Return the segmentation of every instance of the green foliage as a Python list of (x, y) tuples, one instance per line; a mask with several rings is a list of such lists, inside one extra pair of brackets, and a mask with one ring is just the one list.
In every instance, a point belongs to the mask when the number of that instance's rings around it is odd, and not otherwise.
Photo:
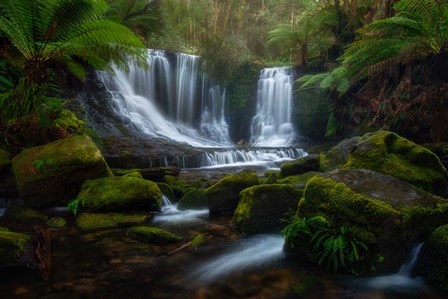
[(281, 233), (285, 238), (285, 243), (291, 248), (295, 248), (296, 240), (301, 240), (301, 246), (305, 245), (311, 253), (311, 258), (319, 264), (325, 263), (327, 271), (331, 269), (336, 272), (341, 269), (356, 274), (357, 264), (368, 255), (368, 248), (365, 243), (357, 239), (349, 229), (343, 226), (337, 227), (333, 226), (324, 216), (316, 216), (309, 219), (295, 215), (291, 219), (288, 225), (283, 228)]
[(325, 227), (315, 232), (311, 238), (310, 243), (315, 251), (315, 256), (318, 260), (319, 265), (325, 262), (327, 271), (331, 268), (336, 272), (340, 268), (348, 270), (352, 273), (356, 273), (355, 264), (360, 261), (362, 253), (368, 253), (368, 248), (366, 244), (356, 239), (350, 231), (343, 226), (338, 228), (332, 227)]
[(74, 215), (77, 215), (80, 209), (79, 205), (82, 205), (83, 207), (83, 202), (79, 200), (74, 200), (70, 202), (69, 203), (67, 207)]

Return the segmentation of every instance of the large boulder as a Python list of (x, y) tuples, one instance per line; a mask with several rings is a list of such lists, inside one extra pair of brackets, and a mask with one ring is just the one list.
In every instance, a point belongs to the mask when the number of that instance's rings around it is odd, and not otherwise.
[(205, 190), (203, 189), (193, 189), (189, 191), (180, 199), (180, 200), (177, 207), (179, 210), (200, 209), (206, 209), (208, 206), (207, 202), (207, 198), (205, 195)]
[(240, 192), (245, 189), (259, 184), (259, 178), (255, 172), (240, 172), (242, 173), (227, 176), (222, 179), (212, 186), (205, 190), (205, 194), (209, 209), (210, 216), (221, 215), (226, 215), (233, 214), (238, 204)]
[(311, 154), (283, 164), (282, 163), (281, 168), (280, 177), (284, 177), (303, 174), (312, 171), (319, 171), (319, 155), (315, 154)]
[(109, 177), (86, 181), (82, 186), (81, 192), (77, 196), (75, 201), (71, 202), (69, 206), (75, 213), (84, 212), (102, 212), (125, 211), (143, 209), (150, 211), (160, 211), (162, 204), (162, 194), (156, 183), (142, 179), (131, 174), (121, 177)]
[(297, 205), (301, 196), (301, 192), (294, 189), (290, 185), (272, 184), (255, 186), (243, 190), (240, 194), (240, 199), (232, 220), (234, 227), (244, 235), (248, 235), (264, 233), (277, 232), (283, 224), (282, 219), (285, 219), (287, 213), (296, 212)]
[(75, 197), (78, 193), (84, 181), (91, 179), (110, 176), (110, 171), (99, 150), (88, 136), (76, 136), (50, 143), (46, 145), (32, 148), (24, 150), (12, 160), (12, 166), (16, 178), (19, 195), (26, 203), (29, 207), (41, 207), (59, 203)]
[[(422, 239), (428, 237), (435, 228), (448, 222), (448, 201), (416, 188), (409, 184), (390, 176), (368, 170), (358, 169), (354, 170), (342, 169), (311, 178), (306, 186), (303, 199), (299, 202), (298, 216), (308, 219), (318, 216), (324, 216), (332, 227), (336, 229), (342, 227), (349, 232), (350, 236), (369, 247), (369, 257), (381, 256), (381, 263), (376, 265), (379, 270), (396, 270), (406, 259), (412, 247)], [(287, 252), (295, 253), (294, 247), (301, 237), (294, 238), (287, 240)], [(365, 265), (364, 269), (370, 268), (370, 265)], [(377, 263), (378, 259), (369, 262)]]
[(448, 224), (436, 229), (424, 244), (419, 259), (418, 267), (417, 267), (419, 274), (423, 276), (429, 284), (444, 292), (448, 292)]
[(425, 148), (414, 143), (391, 132), (385, 131), (379, 131), (361, 136), (345, 140), (330, 150), (325, 154), (321, 154), (320, 159), (320, 167), (321, 171), (329, 171), (340, 168), (353, 169), (368, 169), (385, 174), (387, 174), (399, 179), (410, 183), (416, 187), (434, 194), (446, 197), (448, 196), (448, 174), (437, 156)]

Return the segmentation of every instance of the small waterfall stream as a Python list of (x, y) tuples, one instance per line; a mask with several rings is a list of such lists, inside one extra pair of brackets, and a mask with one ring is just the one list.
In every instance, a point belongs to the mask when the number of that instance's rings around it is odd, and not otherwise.
[(177, 208), (177, 204), (172, 204), (167, 196), (163, 195), (163, 201), (162, 210), (160, 214), (156, 215), (154, 219), (154, 223), (159, 224), (199, 224), (205, 222), (204, 218), (206, 218), (209, 212), (208, 209), (198, 210), (180, 210)]
[(267, 68), (262, 70), (258, 83), (257, 102), (257, 113), (252, 120), (251, 143), (256, 146), (276, 147), (289, 146), (295, 141), (296, 135), (291, 119), (292, 113), (293, 78), (292, 69), (287, 67), (278, 67), (274, 68)]

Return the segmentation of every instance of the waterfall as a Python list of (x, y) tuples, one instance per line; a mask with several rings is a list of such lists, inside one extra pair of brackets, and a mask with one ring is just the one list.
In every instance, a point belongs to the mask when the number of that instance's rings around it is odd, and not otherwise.
[(116, 114), (122, 118), (124, 123), (130, 123), (133, 128), (144, 135), (166, 138), (200, 147), (231, 146), (224, 110), (225, 104), (225, 90), (208, 80), (205, 75), (200, 73), (200, 60), (198, 56), (183, 54), (168, 54), (162, 51), (148, 50), (149, 70), (131, 65), (128, 73), (114, 67), (115, 76), (110, 76), (102, 71), (98, 73), (114, 101), (114, 107)]
[(296, 135), (291, 119), (292, 109), (293, 79), (292, 69), (285, 67), (278, 67), (274, 68), (267, 68), (262, 70), (258, 83), (257, 100), (257, 114), (252, 118), (251, 140), (251, 144), (257, 146), (267, 146), (276, 147), (289, 146), (294, 142)]
[(416, 264), (420, 251), (422, 247), (423, 243), (419, 243), (413, 247), (409, 257), (401, 267), (398, 273), (390, 275), (384, 276), (375, 277), (367, 280), (365, 284), (369, 287), (375, 289), (402, 288), (420, 288), (425, 285), (421, 278), (412, 278), (411, 274)]

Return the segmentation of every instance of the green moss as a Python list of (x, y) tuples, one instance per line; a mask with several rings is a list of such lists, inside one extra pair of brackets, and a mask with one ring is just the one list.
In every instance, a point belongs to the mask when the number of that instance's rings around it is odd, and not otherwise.
[(46, 222), (46, 226), (50, 228), (60, 228), (65, 227), (67, 223), (65, 219), (61, 217), (52, 217)]
[(208, 207), (207, 198), (205, 194), (205, 190), (201, 189), (194, 189), (189, 191), (181, 198), (181, 199), (178, 204), (177, 208), (181, 210), (194, 209), (203, 209)]
[(316, 176), (310, 179), (305, 189), (304, 200), (300, 207), (299, 213), (307, 217), (312, 217), (318, 211), (327, 215), (337, 224), (346, 221), (356, 224), (368, 226), (372, 223), (378, 222), (380, 223), (392, 217), (398, 216), (400, 213), (387, 203), (369, 198), (360, 194), (354, 192), (343, 183), (338, 183), (330, 179)]
[(26, 247), (31, 238), (27, 234), (18, 233), (7, 231), (0, 231), (0, 268), (4, 268), (14, 266), (22, 265), (21, 259), (20, 259), (25, 250)]
[(75, 134), (81, 134), (83, 133), (85, 129), (85, 122), (77, 118), (75, 114), (71, 111), (66, 109), (62, 109), (60, 112), (58, 117), (54, 122), (55, 127), (62, 129), (67, 132)]
[(132, 237), (144, 242), (151, 243), (173, 243), (182, 240), (180, 236), (156, 227), (140, 226), (138, 227), (133, 227), (128, 230), (127, 234)]
[(202, 234), (199, 234), (195, 236), (191, 242), (190, 247), (190, 248), (195, 251), (199, 249), (197, 248), (204, 246), (207, 242), (207, 241), (206, 237)]
[(168, 198), (172, 203), (175, 199), (175, 197), (174, 192), (170, 186), (168, 184), (160, 182), (158, 182), (156, 183), (163, 194), (168, 197)]
[(307, 155), (309, 156), (302, 157), (290, 162), (287, 162), (281, 165), (281, 171), (280, 176), (282, 178), (294, 175), (298, 175), (313, 171), (319, 171), (319, 155)]
[(318, 172), (311, 171), (300, 175), (289, 176), (278, 180), (278, 183), (285, 184), (290, 184), (293, 188), (298, 189), (304, 189), (308, 181), (313, 177), (320, 174)]
[(274, 232), (279, 230), (282, 225), (282, 219), (286, 218), (287, 214), (291, 214), (295, 212), (301, 193), (288, 185), (276, 184), (264, 185), (254, 186), (243, 190), (240, 194), (240, 200), (234, 213), (232, 221), (235, 228), (244, 234), (252, 234)]
[(402, 220), (402, 224), (407, 230), (411, 230), (413, 234), (417, 234), (421, 236), (429, 236), (433, 230), (437, 227), (442, 225), (448, 222), (448, 201), (441, 199), (439, 204), (435, 206), (428, 206), (426, 207), (418, 205), (416, 206), (404, 207), (400, 210), (403, 214)]
[(121, 211), (139, 208), (145, 208), (154, 211), (160, 211), (162, 204), (162, 194), (156, 183), (131, 176), (124, 176), (122, 177), (110, 177), (86, 181), (83, 185), (81, 191), (75, 200), (79, 202), (77, 210), (93, 212), (98, 212)]
[(99, 150), (89, 137), (85, 136), (76, 136), (56, 141), (45, 145), (28, 149), (23, 151), (12, 160), (12, 164), (20, 197), (25, 200), (30, 207), (38, 207), (47, 205), (51, 203), (74, 198), (79, 191), (83, 182), (88, 179), (109, 176), (110, 171), (106, 163)]
[(0, 227), (0, 232), (3, 231), (8, 231), (10, 230), (6, 227)]
[(44, 214), (40, 212), (20, 204), (18, 204), (7, 210), (5, 217), (9, 219), (27, 223), (38, 222), (44, 222), (48, 220), (48, 217)]
[(259, 184), (259, 180), (257, 174), (254, 172), (242, 172), (238, 174), (226, 176), (212, 186), (205, 190), (205, 194), (207, 198), (209, 209), (211, 215), (220, 214), (226, 214), (233, 213), (238, 204), (239, 196), (240, 192), (245, 189)]
[(187, 186), (185, 182), (185, 181), (177, 179), (175, 176), (167, 175), (163, 177), (163, 179), (165, 183), (169, 185), (173, 191), (175, 197), (179, 199), (185, 194)]
[(127, 226), (131, 225), (140, 224), (147, 222), (151, 219), (151, 216), (147, 214), (141, 213), (124, 214), (120, 213), (109, 213), (105, 214), (101, 213), (83, 213), (76, 218), (76, 223), (79, 228), (84, 231), (88, 231), (100, 229), (111, 228), (121, 226)]
[(130, 172), (124, 175), (123, 177), (130, 177), (134, 178), (143, 179), (143, 178), (140, 172), (136, 171), (134, 172)]

